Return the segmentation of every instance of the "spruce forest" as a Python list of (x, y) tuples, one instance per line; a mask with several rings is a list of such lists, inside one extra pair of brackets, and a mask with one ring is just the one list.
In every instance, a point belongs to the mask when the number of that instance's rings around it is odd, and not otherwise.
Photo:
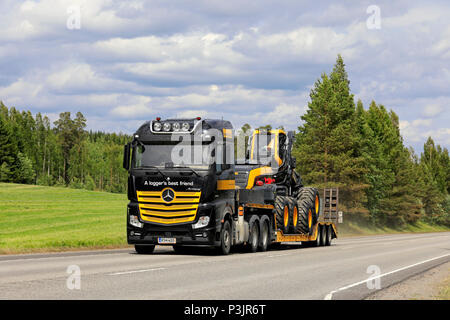
[[(299, 117), (299, 125), (293, 152), (297, 160), (297, 170), (301, 174), (304, 184), (319, 187), (339, 187), (341, 198), (341, 210), (351, 217), (364, 220), (376, 225), (401, 225), (421, 220), (450, 226), (450, 160), (448, 150), (438, 145), (429, 137), (418, 155), (412, 148), (405, 147), (399, 128), (399, 118), (395, 112), (374, 101), (364, 107), (361, 101), (355, 101), (342, 57), (338, 55), (335, 65), (329, 74), (323, 73), (311, 89), (307, 112)], [(132, 137), (125, 134), (86, 131), (86, 118), (79, 111), (75, 116), (68, 112), (62, 112), (52, 124), (48, 117), (39, 113), (34, 115), (29, 111), (19, 111), (0, 102), (0, 181), (51, 186), (63, 186), (119, 193), (126, 193), (127, 173), (122, 167), (123, 147)], [(252, 128), (246, 123), (241, 129), (247, 131)], [(271, 129), (271, 124), (259, 128)]]

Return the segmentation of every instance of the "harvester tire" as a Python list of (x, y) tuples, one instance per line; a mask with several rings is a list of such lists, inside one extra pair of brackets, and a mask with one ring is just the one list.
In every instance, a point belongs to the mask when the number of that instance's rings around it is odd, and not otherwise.
[(318, 222), (319, 218), (320, 208), (320, 198), (319, 193), (317, 189), (312, 187), (304, 187), (299, 190), (299, 191), (297, 195), (297, 200), (298, 202), (307, 203), (311, 205), (312, 213), (312, 224), (314, 225)]
[(297, 202), (295, 198), (289, 197), (288, 199), (290, 207), (289, 206), (290, 214), (290, 222), (289, 233), (293, 234), (298, 233), (299, 217), (299, 213), (298, 206)]
[(314, 202), (310, 199), (306, 197), (302, 198), (297, 201), (298, 213), (298, 218), (297, 233), (306, 234), (311, 234), (313, 229), (313, 212)]
[(290, 213), (290, 203), (287, 197), (283, 196), (277, 196), (275, 200), (276, 218), (277, 228), (283, 232), (283, 234), (288, 234), (289, 232), (289, 227), (291, 223), (291, 219), (292, 217)]

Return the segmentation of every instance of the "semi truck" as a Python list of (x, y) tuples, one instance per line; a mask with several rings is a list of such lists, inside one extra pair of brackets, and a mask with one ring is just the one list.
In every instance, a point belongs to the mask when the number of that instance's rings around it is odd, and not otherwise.
[(277, 130), (254, 130), (248, 138), (243, 159), (236, 159), (236, 138), (231, 122), (226, 120), (196, 118), (163, 120), (159, 116), (155, 120), (147, 121), (140, 126), (129, 143), (124, 146), (123, 167), (128, 171), (127, 240), (139, 254), (151, 254), (157, 245), (172, 246), (176, 252), (181, 252), (188, 246), (212, 246), (221, 254), (228, 255), (234, 246), (241, 246), (250, 252), (263, 251), (276, 247), (285, 242), (295, 242), (307, 246), (330, 246), (332, 239), (337, 238), (338, 189), (324, 189), (321, 195), (317, 188), (304, 186), (301, 178), (295, 170), (296, 164), (292, 151), (295, 136), (293, 131)]

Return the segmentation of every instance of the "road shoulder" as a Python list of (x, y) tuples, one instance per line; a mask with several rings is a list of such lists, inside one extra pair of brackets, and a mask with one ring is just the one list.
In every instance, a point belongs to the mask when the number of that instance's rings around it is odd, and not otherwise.
[(448, 295), (450, 283), (450, 262), (447, 262), (429, 270), (386, 288), (371, 295), (366, 298), (368, 300), (432, 300), (449, 299)]

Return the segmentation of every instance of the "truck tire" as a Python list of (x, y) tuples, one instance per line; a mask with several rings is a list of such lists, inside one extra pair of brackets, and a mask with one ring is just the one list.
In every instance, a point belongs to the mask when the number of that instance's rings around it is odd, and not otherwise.
[(135, 247), (135, 251), (139, 254), (149, 254), (153, 253), (154, 249), (155, 249), (155, 245), (137, 245), (136, 243)]
[(289, 232), (290, 220), (291, 215), (290, 214), (290, 208), (289, 210), (290, 205), (287, 197), (281, 196), (277, 196), (275, 200), (276, 218), (277, 228), (283, 232), (283, 234), (288, 234)]
[(320, 228), (320, 233), (319, 246), (323, 246), (325, 245), (327, 230), (328, 229), (326, 225), (321, 225)]
[(297, 201), (300, 202), (304, 203), (308, 203), (311, 205), (312, 213), (312, 224), (314, 225), (318, 222), (319, 218), (320, 210), (320, 198), (319, 193), (317, 189), (312, 187), (302, 187), (298, 193), (297, 197)]
[(290, 214), (291, 218), (290, 219), (291, 223), (289, 227), (289, 233), (293, 234), (298, 233), (299, 218), (299, 214), (298, 205), (296, 199), (292, 198), (288, 198), (290, 205)]
[(267, 219), (268, 220), (263, 220), (261, 224), (259, 225), (261, 226), (259, 234), (259, 250), (263, 252), (267, 251), (269, 240), (270, 235), (269, 232), (269, 220)]
[(332, 234), (333, 232), (332, 227), (331, 225), (327, 225), (326, 227), (326, 231), (325, 246), (330, 246), (331, 244), (332, 238)]
[(218, 249), (219, 253), (224, 255), (228, 255), (230, 253), (231, 247), (231, 240), (232, 238), (230, 222), (227, 220), (223, 223), (222, 229), (220, 235), (220, 245)]
[(258, 220), (254, 220), (251, 225), (249, 229), (250, 233), (249, 232), (249, 237), (247, 245), (247, 249), (248, 251), (253, 253), (257, 251), (259, 244), (260, 239), (259, 228), (259, 222)]
[(317, 231), (317, 235), (316, 240), (309, 241), (309, 246), (312, 247), (316, 247), (320, 246), (320, 244), (322, 236), (322, 227), (321, 225), (317, 225), (318, 230)]

